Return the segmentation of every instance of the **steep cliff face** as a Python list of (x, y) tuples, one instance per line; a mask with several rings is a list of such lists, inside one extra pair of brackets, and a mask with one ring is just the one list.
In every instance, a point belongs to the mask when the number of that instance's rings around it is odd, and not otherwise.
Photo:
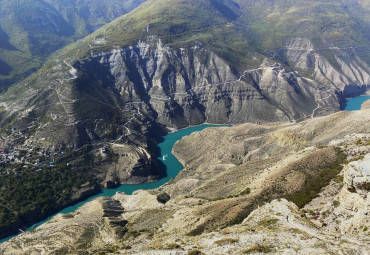
[(286, 42), (286, 50), (287, 60), (298, 70), (303, 70), (311, 74), (311, 78), (322, 84), (329, 84), (331, 88), (339, 92), (342, 92), (345, 97), (355, 96), (365, 92), (370, 83), (370, 68), (368, 64), (362, 60), (359, 56), (364, 49), (360, 47), (353, 47), (341, 48), (329, 45), (329, 44), (319, 47), (315, 47), (313, 43), (307, 38), (292, 38)]
[[(368, 234), (368, 230), (370, 217), (369, 213), (370, 209), (369, 193), (370, 189), (369, 172), (369, 166), (370, 154), (367, 154), (363, 159), (351, 162), (343, 168), (343, 187), (336, 196), (335, 196), (323, 206), (321, 206), (318, 220), (321, 221), (324, 227), (328, 231), (337, 231), (344, 235), (355, 235), (359, 237), (366, 237)], [(313, 207), (317, 210), (317, 206)]]
[[(158, 123), (177, 128), (205, 122), (222, 123), (234, 123), (280, 121), (298, 121), (339, 111), (341, 102), (346, 96), (357, 95), (365, 91), (370, 82), (366, 28), (369, 24), (361, 17), (368, 11), (355, 2), (351, 4), (337, 0), (329, 2), (317, 1), (311, 7), (304, 0), (288, 4), (283, 1), (240, 2), (236, 1), (214, 1), (172, 0), (170, 7), (164, 0), (148, 1), (128, 14), (121, 17), (96, 32), (59, 52), (41, 70), (26, 81), (16, 85), (1, 97), (0, 123), (4, 130), (29, 128), (38, 139), (45, 138), (51, 144), (79, 147), (87, 142), (104, 141), (128, 141), (131, 134), (138, 136), (151, 125)], [(3, 136), (3, 146), (15, 139), (12, 132)], [(330, 14), (323, 16), (321, 8)], [(303, 19), (296, 22), (297, 16)], [(348, 32), (348, 39), (343, 33)], [(308, 31), (304, 37), (304, 30)]]
[[(131, 134), (142, 136), (142, 132), (149, 129), (148, 123), (158, 123), (177, 128), (206, 122), (217, 123), (234, 123), (280, 121), (299, 121), (340, 110), (340, 100), (350, 86), (356, 87), (355, 93), (366, 88), (356, 85), (369, 83), (368, 66), (353, 54), (353, 60), (340, 68), (333, 66), (320, 52), (316, 52), (309, 40), (295, 39), (287, 46), (287, 57), (295, 66), (295, 70), (265, 57), (257, 64), (257, 68), (239, 71), (201, 42), (195, 40), (190, 47), (178, 48), (165, 46), (159, 38), (152, 36), (134, 45), (97, 54), (94, 49), (94, 44), (105, 44), (104, 39), (93, 39), (89, 57), (82, 59), (76, 57), (57, 60), (52, 64), (53, 68), (45, 68), (22, 84), (22, 89), (13, 88), (1, 97), (4, 110), (1, 114), (1, 122), (4, 128), (31, 129), (37, 139), (47, 138), (46, 143), (59, 145), (64, 144), (78, 147), (87, 142), (92, 142), (104, 139), (119, 142), (128, 141)], [(13, 134), (4, 136), (3, 146), (12, 141)], [(338, 50), (337, 64), (341, 56), (347, 57), (344, 52)]]
[[(83, 145), (92, 144), (89, 152), (99, 159), (85, 167), (107, 187), (122, 182), (139, 182), (159, 178), (158, 167), (155, 163), (156, 137), (165, 134), (165, 126), (177, 128), (206, 122), (227, 123), (264, 122), (261, 135), (274, 125), (265, 123), (283, 121), (298, 122), (339, 111), (341, 102), (345, 96), (356, 95), (365, 91), (369, 82), (368, 33), (367, 19), (360, 19), (367, 14), (353, 1), (353, 6), (342, 0), (293, 1), (181, 0), (151, 0), (88, 36), (56, 53), (45, 66), (31, 77), (16, 85), (0, 96), (0, 149), (6, 150), (18, 147), (38, 154), (27, 163), (36, 173), (39, 151), (66, 152), (76, 153)], [(340, 136), (343, 125), (358, 131), (359, 126), (353, 126), (352, 119), (340, 120), (348, 113), (340, 113), (325, 123), (314, 120), (304, 123), (305, 133), (295, 132), (301, 125), (271, 134), (270, 138), (251, 137), (254, 143), (244, 142), (232, 147), (233, 153), (225, 153), (215, 137), (212, 146), (220, 149), (216, 158), (210, 153), (209, 158), (231, 160), (227, 165), (213, 165), (210, 170), (219, 173), (253, 159), (257, 162), (267, 158), (266, 165), (288, 153), (286, 146), (294, 146), (298, 149), (328, 126)], [(204, 189), (212, 190), (214, 200), (220, 194), (244, 191), (224, 183), (223, 176), (219, 176), (195, 192), (203, 193)], [(200, 167), (203, 179), (191, 178), (177, 185), (190, 191), (194, 186), (210, 178)], [(240, 173), (232, 177), (235, 182), (251, 177)], [(232, 201), (230, 208), (237, 208), (230, 215), (237, 217), (240, 207)], [(63, 19), (75, 22), (67, 13), (63, 13)], [(112, 149), (110, 157), (105, 157), (104, 149)], [(92, 17), (100, 17), (92, 7)], [(211, 228), (215, 221), (210, 220), (206, 228)], [(270, 158), (270, 149), (275, 153), (275, 159)], [(247, 171), (252, 175), (256, 168), (252, 167)], [(363, 115), (361, 121), (369, 121)], [(200, 153), (190, 148), (191, 153)], [(195, 148), (202, 148), (204, 141), (200, 145)]]
[(158, 116), (157, 121), (170, 126), (181, 127), (204, 122), (223, 123), (236, 123), (266, 121), (299, 120), (321, 112), (333, 112), (340, 109), (334, 88), (303, 77), (299, 73), (287, 69), (282, 65), (266, 58), (262, 61), (257, 69), (246, 70), (241, 73), (234, 70), (231, 65), (199, 42), (195, 42), (192, 47), (176, 49), (164, 46), (159, 38), (151, 37), (146, 41), (139, 41), (135, 46), (129, 47), (98, 55), (94, 55), (92, 50), (90, 59), (79, 63), (77, 69), (88, 77), (92, 77), (107, 86), (114, 87), (123, 99), (140, 100), (154, 110)]
[[(197, 40), (192, 47), (184, 48), (173, 48), (163, 45), (160, 39), (153, 37), (148, 37), (147, 41), (140, 41), (135, 45), (97, 56), (90, 50), (91, 59), (81, 62), (81, 71), (89, 76), (100, 71), (104, 74), (109, 73), (109, 80), (103, 81), (110, 83), (119, 91), (121, 95), (130, 98), (138, 98), (153, 108), (158, 115), (158, 121), (165, 124), (179, 127), (191, 124), (198, 124), (205, 121), (217, 123), (237, 123), (262, 121), (301, 120), (305, 118), (330, 113), (340, 109), (339, 103), (343, 96), (357, 95), (364, 92), (370, 83), (369, 66), (357, 55), (357, 50), (352, 48), (342, 49), (335, 47), (321, 48), (317, 50), (308, 39), (295, 38), (288, 41), (286, 47), (286, 56), (291, 68), (265, 57), (254, 69), (247, 69), (241, 72), (236, 71), (230, 64)], [(107, 77), (96, 77), (101, 80)]]

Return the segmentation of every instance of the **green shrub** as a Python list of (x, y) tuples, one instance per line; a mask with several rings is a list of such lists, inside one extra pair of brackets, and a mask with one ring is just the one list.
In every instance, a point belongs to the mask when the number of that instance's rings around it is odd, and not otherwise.
[(276, 224), (279, 220), (277, 219), (264, 219), (266, 220), (262, 220), (258, 222), (258, 225), (266, 227)]
[(227, 238), (219, 240), (218, 240), (213, 243), (219, 246), (223, 246), (228, 244), (235, 243), (239, 241), (238, 239), (231, 238)]
[(335, 182), (338, 183), (343, 183), (344, 178), (343, 175), (337, 175), (334, 179)]
[(240, 193), (241, 196), (250, 194), (251, 193), (251, 189), (248, 187)]
[(250, 248), (242, 252), (244, 253), (243, 254), (261, 253), (269, 253), (273, 251), (273, 248), (272, 250), (271, 246), (266, 245), (262, 244), (257, 244), (257, 245)]
[(333, 201), (333, 206), (336, 207), (338, 207), (340, 204), (340, 202), (336, 200)]
[(335, 178), (341, 171), (346, 160), (346, 155), (338, 148), (336, 148), (336, 160), (330, 164), (328, 164), (319, 169), (315, 170), (318, 173), (310, 176), (307, 173), (303, 172), (307, 177), (303, 187), (299, 190), (291, 194), (285, 196), (286, 199), (291, 201), (295, 203), (299, 208), (301, 208), (317, 196), (323, 187), (327, 186), (333, 178)]
[(181, 247), (182, 246), (176, 243), (169, 243), (171, 244), (167, 244), (165, 248), (166, 249), (170, 250), (179, 249), (184, 249)]
[(189, 236), (196, 236), (201, 235), (204, 231), (205, 230), (203, 225), (201, 225), (197, 227), (188, 233)]
[(189, 250), (188, 253), (188, 255), (202, 255), (205, 253), (200, 252), (202, 251), (196, 250), (192, 249), (194, 250)]

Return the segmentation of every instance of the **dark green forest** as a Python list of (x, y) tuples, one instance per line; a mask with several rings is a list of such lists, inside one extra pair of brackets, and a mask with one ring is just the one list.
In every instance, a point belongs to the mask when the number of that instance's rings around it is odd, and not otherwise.
[[(0, 164), (0, 170), (3, 174), (0, 177), (0, 234), (5, 229), (13, 225), (28, 225), (74, 202), (72, 196), (83, 186), (88, 186), (97, 193), (100, 189), (97, 178), (92, 175), (91, 170), (94, 164), (98, 164), (91, 153), (92, 145), (86, 145), (77, 151), (71, 151), (56, 160), (56, 166), (48, 166), (37, 170), (26, 168), (21, 164), (14, 165), (4, 164)], [(66, 163), (73, 160), (74, 164), (70, 165)]]

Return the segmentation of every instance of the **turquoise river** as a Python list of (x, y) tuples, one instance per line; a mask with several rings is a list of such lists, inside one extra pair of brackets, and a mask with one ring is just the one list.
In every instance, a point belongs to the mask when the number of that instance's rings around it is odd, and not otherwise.
[[(76, 211), (79, 207), (88, 202), (98, 197), (104, 196), (111, 197), (117, 193), (115, 192), (123, 192), (127, 194), (131, 194), (137, 190), (145, 190), (154, 189), (159, 187), (165, 184), (170, 180), (178, 175), (178, 174), (183, 168), (183, 166), (171, 152), (173, 147), (176, 142), (185, 136), (190, 135), (191, 133), (203, 130), (209, 127), (214, 127), (227, 126), (225, 125), (220, 125), (206, 124), (198, 126), (194, 126), (171, 133), (167, 134), (162, 142), (158, 144), (160, 150), (160, 154), (157, 159), (165, 165), (167, 176), (163, 178), (156, 182), (138, 184), (134, 185), (124, 184), (114, 189), (105, 189), (100, 193), (74, 205), (69, 207), (67, 207), (57, 213), (67, 214)], [(46, 222), (57, 214), (54, 214), (44, 220), (39, 222), (32, 226), (26, 229), (25, 231), (29, 231), (34, 229)], [(13, 235), (6, 238), (1, 239), (0, 243), (4, 242), (16, 236), (17, 235)]]
[(355, 98), (348, 99), (345, 106), (345, 110), (349, 111), (360, 110), (362, 105), (365, 101), (370, 100), (370, 95), (362, 95), (364, 96), (353, 97)]
[[(59, 213), (65, 214), (73, 212), (85, 203), (90, 201), (98, 197), (103, 196), (111, 197), (118, 192), (123, 192), (127, 194), (131, 194), (135, 191), (140, 189), (144, 190), (153, 189), (157, 188), (167, 183), (171, 179), (177, 176), (178, 174), (183, 168), (181, 164), (171, 152), (173, 147), (175, 143), (183, 137), (189, 135), (194, 132), (200, 131), (206, 128), (210, 127), (221, 126), (219, 125), (205, 124), (203, 125), (190, 127), (185, 129), (182, 129), (176, 132), (168, 134), (164, 137), (164, 141), (159, 144), (158, 145), (160, 149), (160, 156), (157, 158), (166, 166), (167, 172), (167, 176), (163, 178), (156, 182), (133, 185), (124, 184), (115, 189), (105, 189), (100, 193), (72, 206), (66, 208), (58, 212)], [(365, 101), (370, 100), (370, 96), (361, 96), (349, 99), (348, 98), (345, 108), (345, 110), (349, 111), (360, 110), (361, 106)], [(25, 230), (29, 231), (34, 229), (51, 219), (55, 214), (40, 222), (30, 227)], [(4, 242), (10, 239), (15, 236), (11, 236), (0, 240), (0, 243)]]

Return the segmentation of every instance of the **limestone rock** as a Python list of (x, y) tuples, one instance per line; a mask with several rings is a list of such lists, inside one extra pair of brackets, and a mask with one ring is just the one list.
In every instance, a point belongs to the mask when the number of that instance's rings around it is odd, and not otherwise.
[(346, 167), (344, 176), (345, 184), (345, 185), (349, 191), (357, 193), (363, 196), (365, 196), (369, 193), (370, 189), (370, 154), (368, 154), (363, 160), (352, 162)]
[(364, 110), (365, 109), (370, 109), (370, 100), (365, 101), (362, 105), (361, 108), (362, 109)]

